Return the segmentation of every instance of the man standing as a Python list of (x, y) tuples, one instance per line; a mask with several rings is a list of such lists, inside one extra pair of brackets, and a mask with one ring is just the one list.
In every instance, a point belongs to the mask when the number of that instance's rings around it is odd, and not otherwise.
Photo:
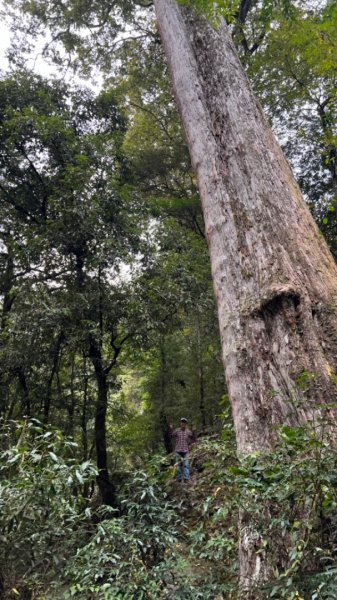
[(187, 418), (180, 418), (180, 428), (174, 429), (170, 424), (171, 436), (176, 438), (175, 453), (176, 451), (177, 480), (181, 481), (183, 476), (184, 482), (188, 482), (189, 478), (189, 444), (196, 440), (196, 432), (195, 427), (192, 427), (192, 432), (187, 426)]

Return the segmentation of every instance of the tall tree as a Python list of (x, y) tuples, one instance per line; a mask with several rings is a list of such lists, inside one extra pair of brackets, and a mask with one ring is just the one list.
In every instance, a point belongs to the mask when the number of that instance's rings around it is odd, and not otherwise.
[[(72, 434), (77, 401), (74, 386), (75, 357), (84, 353), (91, 363), (96, 383), (96, 400), (94, 412), (94, 439), (99, 476), (97, 480), (104, 503), (116, 504), (116, 493), (109, 477), (106, 432), (106, 417), (110, 388), (114, 382), (113, 371), (124, 343), (129, 336), (124, 332), (128, 301), (132, 295), (131, 287), (119, 277), (120, 268), (138, 255), (146, 256), (149, 245), (142, 237), (141, 225), (146, 211), (141, 215), (136, 200), (120, 189), (120, 172), (122, 168), (117, 157), (126, 125), (122, 115), (103, 92), (97, 99), (83, 89), (74, 94), (59, 82), (51, 83), (24, 71), (14, 76), (0, 81), (0, 134), (2, 145), (0, 161), (0, 208), (2, 219), (0, 230), (3, 255), (0, 288), (3, 297), (0, 344), (0, 360), (2, 368), (1, 412), (4, 416), (27, 415), (42, 419), (45, 424), (60, 419), (60, 413), (66, 413)], [(71, 373), (67, 383), (58, 381), (62, 368)], [(142, 260), (139, 256), (137, 264), (140, 272)], [(13, 378), (17, 383), (17, 389), (13, 389)]]
[[(154, 0), (157, 18), (171, 73), (174, 90), (187, 138), (193, 165), (197, 174), (211, 259), (214, 287), (217, 300), (226, 377), (234, 418), (239, 452), (245, 453), (272, 446), (275, 438), (275, 426), (283, 423), (300, 424), (311, 418), (313, 409), (337, 399), (337, 391), (333, 378), (337, 365), (337, 267), (306, 206), (291, 172), (253, 94), (236, 52), (224, 20), (220, 18), (216, 28), (188, 7), (181, 7), (173, 0)], [(261, 543), (249, 520), (241, 521), (240, 567), (242, 588), (249, 598), (251, 585), (270, 576), (267, 564), (256, 551)], [(300, 410), (289, 411), (289, 403), (300, 398), (296, 378), (304, 371), (316, 372), (316, 377)]]

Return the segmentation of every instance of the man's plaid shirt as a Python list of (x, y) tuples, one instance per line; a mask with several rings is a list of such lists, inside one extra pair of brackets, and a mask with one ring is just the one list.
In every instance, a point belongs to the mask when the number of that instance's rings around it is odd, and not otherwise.
[(175, 451), (178, 452), (185, 452), (185, 453), (189, 451), (189, 442), (195, 440), (195, 435), (192, 431), (187, 428), (184, 430), (180, 428), (176, 428), (178, 429), (173, 430), (171, 435), (176, 438), (176, 444)]

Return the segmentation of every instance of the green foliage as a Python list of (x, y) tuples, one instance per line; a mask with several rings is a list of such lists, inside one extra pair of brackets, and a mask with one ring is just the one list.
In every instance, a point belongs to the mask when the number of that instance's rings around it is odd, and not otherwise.
[[(222, 591), (224, 599), (236, 597), (237, 589), (238, 520), (240, 515), (240, 534), (250, 535), (258, 553), (273, 567), (271, 582), (253, 591), (255, 599), (277, 598), (314, 600), (325, 600), (334, 598), (337, 590), (337, 563), (336, 548), (337, 522), (336, 518), (337, 496), (337, 455), (335, 446), (331, 443), (331, 432), (334, 425), (327, 418), (322, 421), (313, 418), (312, 423), (302, 427), (281, 426), (276, 432), (278, 442), (273, 450), (262, 453), (256, 452), (244, 457), (236, 458), (231, 420), (225, 417), (225, 434), (222, 441), (216, 438), (200, 440), (192, 453), (194, 467), (199, 471), (191, 499), (189, 530), (187, 534), (189, 552), (200, 572), (207, 571), (208, 580), (223, 586)], [(276, 554), (274, 539), (278, 539)]]
[(197, 12), (199, 12), (216, 24), (220, 17), (224, 17), (229, 22), (233, 21), (238, 12), (240, 4), (240, 0), (219, 0), (215, 1), (209, 0), (178, 0), (180, 4), (191, 7)]
[(1, 483), (0, 487), (1, 525), (0, 577), (3, 598), (31, 594), (39, 598), (120, 598), (125, 600), (170, 598), (173, 590), (176, 598), (192, 599), (213, 597), (201, 594), (184, 572), (185, 563), (178, 544), (180, 519), (178, 505), (168, 499), (167, 494), (158, 481), (160, 471), (156, 463), (148, 472), (137, 472), (126, 482), (122, 496), (122, 515), (117, 518), (104, 506), (93, 513), (84, 494), (97, 473), (90, 461), (80, 465), (73, 457), (75, 443), (66, 439), (57, 431), (46, 431), (37, 423), (30, 421), (25, 423), (12, 423), (2, 428), (1, 439), (3, 449), (0, 455)]
[[(140, 204), (121, 184), (122, 160), (118, 158), (125, 127), (122, 111), (117, 108), (112, 92), (102, 92), (97, 98), (85, 89), (70, 90), (59, 82), (50, 82), (21, 70), (15, 77), (3, 78), (0, 83), (0, 134), (3, 150), (0, 161), (1, 183), (1, 212), (3, 228), (0, 234), (3, 243), (1, 289), (4, 296), (0, 350), (2, 373), (0, 406), (2, 414), (13, 416), (27, 415), (59, 423), (63, 420), (68, 433), (81, 435), (84, 445), (84, 457), (88, 456), (90, 423), (95, 413), (94, 398), (98, 391), (92, 380), (94, 354), (97, 359), (95, 364), (106, 383), (106, 404), (108, 400), (109, 374), (127, 336), (126, 329), (139, 328), (141, 304), (134, 301), (132, 311), (128, 312), (133, 291), (127, 277), (119, 280), (119, 273), (141, 252), (144, 260), (150, 245), (142, 235), (141, 226), (146, 220), (146, 210), (140, 211)], [(126, 313), (132, 315), (133, 323), (126, 324)]]
[[(22, 64), (22, 53), (31, 52), (39, 35), (45, 35), (46, 29), (50, 28), (52, 32), (52, 39), (46, 45), (43, 52), (44, 56), (50, 58), (60, 66), (71, 62), (74, 69), (79, 70), (87, 76), (92, 74), (93, 65), (99, 66), (107, 72), (111, 69), (111, 50), (119, 46), (119, 37), (121, 33), (130, 33), (129, 25), (131, 24), (141, 32), (145, 24), (144, 17), (133, 0), (119, 0), (111, 5), (112, 2), (96, 0), (92, 2), (85, 0), (72, 0), (65, 5), (61, 4), (56, 0), (6, 0), (1, 16), (5, 19), (10, 15), (12, 28), (15, 35), (15, 42), (11, 52), (11, 58), (12, 64)], [(145, 7), (148, 0), (144, 0)]]
[[(26, 423), (3, 428), (1, 462), (2, 481), (0, 490), (2, 543), (1, 550), (1, 568), (6, 594), (14, 588), (21, 593), (29, 589), (40, 590), (41, 597), (70, 598), (120, 598), (125, 600), (179, 598), (213, 599), (217, 593), (228, 599), (236, 597), (237, 587), (238, 514), (241, 513), (241, 527), (248, 523), (259, 552), (274, 566), (272, 582), (254, 592), (257, 599), (273, 598), (323, 600), (332, 599), (337, 590), (335, 540), (337, 533), (337, 461), (335, 449), (331, 444), (328, 421), (305, 427), (282, 426), (278, 431), (279, 441), (270, 453), (256, 453), (236, 459), (231, 421), (227, 415), (224, 419), (225, 432), (222, 440), (214, 436), (200, 440), (192, 452), (193, 470), (199, 475), (187, 495), (172, 502), (160, 481), (170, 490), (171, 485), (163, 475), (163, 463), (154, 462), (144, 471), (135, 472), (124, 484), (121, 495), (122, 513), (119, 517), (108, 516), (105, 508), (96, 510), (95, 523), (83, 494), (96, 472), (91, 464), (79, 465), (71, 456), (75, 448), (57, 432), (45, 432), (37, 425)], [(275, 556), (273, 543), (276, 535), (280, 542)]]
[(69, 557), (81, 537), (85, 537), (85, 531), (79, 532), (81, 525), (90, 515), (85, 494), (97, 473), (91, 462), (79, 463), (72, 457), (76, 445), (56, 430), (46, 431), (36, 422), (29, 421), (21, 423), (10, 422), (7, 426), (2, 426), (1, 433), (0, 470), (1, 477), (0, 490), (0, 526), (1, 534), (0, 557), (0, 572), (3, 588), (4, 598), (12, 597), (10, 592), (13, 587), (23, 594), (32, 588), (36, 589), (43, 588), (50, 582), (59, 580)]
[[(196, 598), (209, 599), (213, 598), (217, 587), (207, 582), (202, 586), (193, 582), (195, 578), (186, 571), (187, 563), (181, 552), (179, 541), (180, 510), (178, 505), (168, 500), (166, 494), (158, 483), (158, 475), (139, 472), (132, 476), (125, 488), (125, 498), (122, 503), (124, 507), (122, 517), (106, 519), (104, 508), (96, 514), (101, 518), (93, 532), (86, 543), (79, 544), (80, 535), (77, 536), (78, 551), (70, 556), (57, 585), (53, 581), (53, 598), (120, 598), (126, 600), (146, 599), (151, 600), (169, 598), (173, 597), (187, 600)], [(37, 541), (40, 533), (37, 529), (36, 536)], [(62, 593), (58, 595), (61, 587)]]
[(66, 577), (72, 582), (69, 597), (92, 598), (92, 592), (98, 592), (100, 598), (147, 598), (152, 599), (165, 597), (163, 590), (168, 578), (173, 579), (169, 571), (175, 569), (175, 560), (174, 549), (176, 541), (178, 520), (172, 503), (168, 502), (163, 491), (152, 477), (145, 473), (139, 472), (132, 477), (125, 490), (125, 498), (122, 502), (124, 512), (120, 518), (101, 521), (94, 535), (87, 545), (81, 548), (67, 566)]
[[(266, 557), (269, 563), (274, 565), (274, 581), (263, 590), (255, 593), (260, 597), (293, 598), (301, 597), (310, 598), (329, 598), (332, 589), (337, 590), (337, 582), (334, 578), (336, 561), (335, 550), (337, 493), (336, 482), (337, 456), (327, 427), (331, 427), (331, 423), (313, 423), (313, 426), (296, 427), (282, 426), (279, 431), (279, 442), (271, 453), (256, 453), (241, 459), (238, 465), (228, 469), (239, 490), (239, 505), (242, 512), (247, 518), (252, 535), (258, 531), (258, 551)], [(275, 537), (279, 540), (277, 551), (277, 556), (273, 554)]]
[(310, 202), (310, 206), (315, 218), (325, 235), (334, 253), (336, 253), (335, 241), (336, 207), (336, 113), (337, 107), (336, 84), (336, 45), (337, 17), (335, 1), (311, 4), (303, 3), (296, 5), (291, 15), (276, 13), (274, 22), (256, 53), (248, 59), (248, 71), (256, 91), (272, 121), (275, 130), (278, 134), (287, 155), (295, 169), (301, 187)]
[[(296, 12), (296, 5), (290, 0), (264, 0), (258, 3), (254, 1), (243, 2), (239, 0), (178, 0), (179, 4), (190, 7), (197, 13), (204, 15), (207, 18), (216, 26), (222, 16), (229, 24), (239, 25), (238, 29), (245, 23), (247, 16), (254, 24), (252, 29), (255, 29), (254, 35), (257, 40), (258, 37), (262, 38), (268, 29), (276, 14), (280, 13), (285, 16), (291, 18)], [(238, 30), (234, 32), (237, 34)]]
[(225, 418), (226, 437), (223, 442), (219, 436), (201, 438), (192, 452), (193, 467), (197, 472), (197, 479), (191, 495), (191, 512), (189, 526), (185, 536), (191, 563), (197, 565), (197, 582), (200, 586), (201, 577), (214, 586), (214, 593), (222, 594), (225, 599), (236, 598), (237, 588), (238, 564), (238, 529), (237, 524), (239, 503), (239, 491), (230, 470), (237, 460), (235, 454), (235, 443), (233, 443), (233, 426), (230, 419)]

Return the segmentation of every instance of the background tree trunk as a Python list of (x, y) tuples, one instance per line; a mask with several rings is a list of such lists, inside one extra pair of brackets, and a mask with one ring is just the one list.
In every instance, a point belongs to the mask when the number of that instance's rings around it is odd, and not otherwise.
[(205, 400), (204, 377), (203, 352), (203, 348), (201, 336), (201, 330), (199, 316), (197, 319), (197, 348), (196, 346), (197, 354), (197, 365), (198, 369), (199, 389), (199, 404), (201, 419), (201, 426), (203, 432), (206, 428), (206, 411)]
[(63, 344), (65, 340), (65, 336), (62, 329), (56, 338), (54, 347), (52, 353), (52, 366), (50, 375), (47, 382), (46, 390), (43, 409), (43, 423), (46, 424), (48, 423), (49, 415), (52, 402), (52, 391), (54, 378), (59, 366), (60, 355)]
[(17, 373), (19, 384), (21, 388), (22, 392), (22, 413), (24, 416), (31, 417), (31, 409), (30, 394), (27, 382), (25, 371), (23, 366), (18, 368)]
[(173, 451), (173, 443), (171, 435), (171, 431), (169, 425), (166, 414), (167, 406), (167, 370), (166, 357), (165, 340), (165, 336), (161, 336), (159, 345), (160, 349), (160, 381), (159, 414), (159, 422), (162, 434), (163, 443), (165, 450), (167, 454), (171, 454)]
[[(15, 280), (14, 265), (14, 261), (11, 250), (10, 244), (8, 244), (7, 254), (6, 259), (6, 267), (4, 271), (3, 278), (1, 285), (1, 293), (3, 296), (2, 310), (0, 323), (1, 327), (1, 333), (4, 333), (6, 329), (7, 321), (9, 315), (12, 308), (13, 303), (15, 299), (15, 294), (13, 291)], [(7, 236), (10, 237), (10, 231)]]
[[(197, 175), (211, 260), (213, 280), (217, 303), (227, 385), (232, 406), (239, 452), (248, 453), (256, 449), (272, 447), (275, 437), (275, 426), (286, 423), (296, 425), (312, 419), (313, 411), (326, 402), (336, 402), (336, 387), (333, 381), (337, 363), (337, 269), (332, 257), (306, 206), (288, 165), (253, 94), (224, 21), (215, 30), (204, 18), (196, 16), (191, 9), (179, 7), (174, 0), (155, 0), (157, 18), (171, 73), (174, 90), (187, 138), (193, 165)], [(256, 552), (259, 546), (259, 536), (242, 520), (240, 559), (242, 589), (249, 589), (253, 583), (268, 578), (266, 563)], [(303, 404), (296, 380), (305, 371), (315, 373)]]
[(110, 478), (108, 466), (108, 459), (106, 433), (106, 419), (108, 403), (108, 386), (107, 375), (103, 367), (102, 360), (101, 351), (98, 344), (92, 338), (90, 342), (89, 352), (90, 358), (94, 367), (95, 375), (97, 386), (97, 399), (95, 413), (95, 426), (94, 431), (96, 452), (97, 468), (99, 473), (97, 477), (97, 483), (101, 496), (103, 504), (109, 505), (115, 508), (118, 506), (118, 502), (115, 487)]

